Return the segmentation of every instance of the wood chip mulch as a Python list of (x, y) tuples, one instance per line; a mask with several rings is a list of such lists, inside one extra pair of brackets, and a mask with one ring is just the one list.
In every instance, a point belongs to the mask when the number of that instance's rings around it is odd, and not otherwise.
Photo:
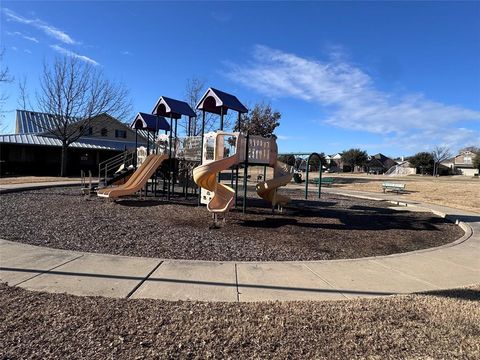
[(178, 198), (172, 204), (157, 198), (142, 199), (134, 198), (114, 202), (98, 197), (85, 198), (78, 188), (52, 188), (0, 195), (0, 238), (48, 247), (100, 253), (164, 258), (238, 261), (322, 260), (386, 255), (433, 247), (452, 242), (463, 235), (463, 231), (453, 224), (430, 213), (399, 211), (391, 209), (392, 205), (387, 203), (323, 194), (320, 200), (303, 200), (301, 191), (283, 189), (281, 193), (287, 193), (295, 199), (282, 213), (273, 214), (267, 204), (250, 193), (248, 214), (242, 214), (240, 210), (233, 210), (228, 214), (225, 226), (219, 229), (208, 229), (213, 220), (205, 207), (197, 207), (195, 198), (185, 201)]
[(246, 303), (212, 303), (114, 299), (95, 297), (79, 297), (63, 294), (52, 294), (32, 292), (0, 284), (0, 359), (171, 359), (175, 358), (202, 359), (271, 359), (361, 359), (480, 359), (480, 286), (452, 291), (444, 291), (423, 295), (398, 296), (379, 299), (369, 299), (328, 302)]

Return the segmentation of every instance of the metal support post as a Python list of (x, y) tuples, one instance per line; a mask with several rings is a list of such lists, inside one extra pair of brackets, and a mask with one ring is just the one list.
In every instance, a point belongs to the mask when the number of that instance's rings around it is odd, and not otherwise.
[(245, 160), (244, 164), (245, 168), (244, 169), (244, 183), (243, 206), (243, 210), (242, 208), (243, 213), (246, 213), (247, 201), (247, 197), (248, 177), (248, 170), (249, 150), (249, 134), (248, 131), (246, 136), (245, 153)]
[[(204, 138), (205, 120), (205, 110), (202, 110), (202, 121), (201, 140), (200, 161), (200, 165), (204, 164), (203, 163)], [(198, 187), (198, 205), (202, 204), (201, 203), (201, 189), (202, 188)]]
[(171, 182), (172, 160), (172, 136), (173, 124), (172, 115), (170, 115), (170, 123), (169, 142), (169, 158), (168, 167), (167, 186), (167, 200), (170, 200), (170, 196), (171, 196), (170, 192)]

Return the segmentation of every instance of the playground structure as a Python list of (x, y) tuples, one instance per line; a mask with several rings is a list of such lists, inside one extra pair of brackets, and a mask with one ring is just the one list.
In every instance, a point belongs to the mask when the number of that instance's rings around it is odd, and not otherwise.
[[(178, 185), (182, 189), (180, 194), (186, 199), (192, 195), (198, 197), (198, 204), (205, 204), (216, 220), (216, 214), (228, 212), (231, 208), (239, 206), (239, 189), (240, 171), (243, 170), (243, 186), (242, 209), (245, 213), (247, 206), (247, 195), (248, 171), (249, 166), (274, 167), (274, 179), (264, 179), (256, 185), (257, 194), (272, 205), (272, 211), (277, 207), (281, 210), (291, 199), (278, 193), (278, 188), (289, 183), (293, 175), (288, 166), (277, 160), (278, 151), (275, 139), (236, 132), (223, 132), (225, 115), (230, 111), (237, 111), (237, 128), (241, 127), (242, 115), (248, 111), (235, 96), (210, 87), (195, 107), (202, 112), (201, 134), (194, 134), (192, 121), (196, 116), (196, 112), (185, 102), (161, 96), (151, 114), (138, 113), (131, 125), (138, 135), (140, 131), (147, 140), (147, 147), (137, 147), (135, 152), (127, 152), (106, 163), (99, 173), (104, 175), (103, 185), (113, 184), (113, 177), (131, 176), (123, 184), (106, 186), (97, 191), (98, 196), (116, 199), (120, 197), (134, 194), (139, 191), (144, 191), (145, 196), (164, 196), (168, 200), (179, 194)], [(220, 119), (219, 129), (215, 132), (205, 133), (205, 121), (206, 113), (218, 115)], [(185, 115), (188, 120), (185, 137), (178, 137), (178, 123)], [(225, 176), (228, 169), (231, 173), (229, 186), (221, 182), (220, 178)], [(108, 172), (117, 169), (108, 180)], [(122, 162), (122, 156), (129, 161)], [(134, 172), (126, 170), (134, 168)]]
[(97, 195), (101, 197), (116, 198), (134, 194), (143, 188), (147, 182), (158, 168), (167, 158), (165, 155), (150, 154), (141, 165), (124, 184), (116, 187), (108, 187), (98, 190)]
[[(290, 201), (288, 197), (278, 194), (278, 188), (287, 184), (291, 181), (293, 175), (288, 166), (277, 161), (277, 146), (274, 138), (264, 138), (260, 136), (252, 136), (239, 133), (230, 133), (218, 131), (207, 135), (202, 158), (202, 164), (193, 170), (194, 182), (205, 191), (211, 192), (211, 197), (209, 193), (202, 194), (200, 201), (207, 204), (207, 209), (214, 214), (215, 219), (217, 213), (225, 213), (234, 206), (235, 195), (239, 192), (233, 188), (233, 176), (231, 187), (221, 183), (218, 180), (220, 172), (237, 167), (241, 164), (247, 164), (251, 166), (270, 166), (274, 168), (274, 179), (260, 182), (256, 185), (257, 194), (262, 198), (272, 204), (272, 208), (281, 207)], [(238, 191), (238, 177), (235, 187)], [(243, 187), (246, 191), (246, 182)]]

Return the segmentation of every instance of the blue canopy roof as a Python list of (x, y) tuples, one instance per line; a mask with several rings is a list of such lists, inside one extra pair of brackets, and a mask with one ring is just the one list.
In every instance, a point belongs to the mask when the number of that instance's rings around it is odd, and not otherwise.
[(167, 121), (164, 117), (145, 113), (139, 112), (130, 126), (134, 129), (141, 129), (151, 131), (164, 130), (169, 131), (170, 127)]
[(223, 108), (223, 114), (226, 114), (229, 109), (236, 111), (240, 113), (245, 113), (249, 111), (235, 96), (213, 88), (209, 88), (197, 105), (197, 109), (205, 110), (205, 111), (217, 114), (221, 114)]
[(195, 117), (196, 115), (195, 111), (190, 107), (188, 103), (174, 99), (163, 96), (162, 95), (157, 102), (152, 112), (155, 115), (167, 117), (171, 117), (175, 119), (179, 119), (184, 115), (190, 117)]

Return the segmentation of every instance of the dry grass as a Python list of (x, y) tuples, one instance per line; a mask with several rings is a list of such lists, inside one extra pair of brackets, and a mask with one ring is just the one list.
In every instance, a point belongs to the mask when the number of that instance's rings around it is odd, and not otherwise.
[[(363, 191), (367, 191), (377, 193), (382, 192), (381, 185), (383, 181), (406, 183), (406, 187), (407, 193), (403, 194), (406, 200), (414, 200), (441, 205), (449, 206), (469, 211), (480, 212), (480, 179), (461, 176), (454, 176), (434, 178), (429, 176), (417, 176), (395, 177), (360, 174), (323, 174), (324, 177), (332, 177), (337, 178), (335, 188)], [(57, 181), (79, 181), (79, 178), (43, 177), (27, 176), (29, 177), (22, 177), (0, 178), (0, 185)], [(258, 175), (263, 175), (263, 167), (254, 167), (249, 170), (252, 183), (256, 181)], [(273, 168), (267, 168), (267, 179), (273, 178)], [(309, 175), (313, 178), (318, 177), (318, 173), (314, 172)]]
[[(440, 177), (436, 178), (429, 176), (418, 176), (394, 177), (378, 175), (354, 174), (324, 174), (323, 177), (332, 177), (336, 178), (334, 188), (341, 189), (363, 191), (378, 193), (382, 193), (382, 183), (386, 181), (396, 183), (405, 183), (407, 191), (401, 195), (406, 200), (414, 200), (429, 203), (453, 207), (469, 211), (480, 212), (480, 179), (461, 176)], [(318, 173), (313, 175), (318, 178)]]
[(0, 178), (0, 185), (22, 184), (27, 183), (40, 183), (44, 182), (65, 181), (80, 181), (80, 178), (59, 177), (37, 176), (24, 176), (22, 177), (12, 177)]

